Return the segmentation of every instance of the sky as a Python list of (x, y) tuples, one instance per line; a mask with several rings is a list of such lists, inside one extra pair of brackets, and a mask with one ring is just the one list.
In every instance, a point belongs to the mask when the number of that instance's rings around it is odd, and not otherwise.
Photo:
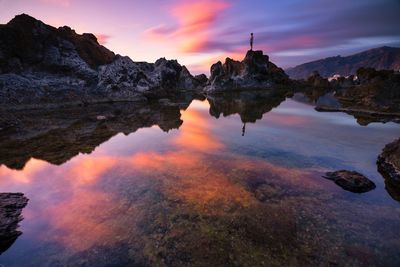
[(68, 25), (79, 33), (90, 32), (96, 35), (100, 43), (116, 53), (130, 57), (135, 61), (155, 62), (158, 58), (176, 59), (194, 74), (203, 73), (209, 74), (211, 64), (229, 57), (239, 60), (243, 58), (249, 47), (250, 32), (254, 33), (254, 49), (262, 50), (271, 57), (269, 59), (281, 67), (286, 68), (310, 61), (331, 56), (348, 55), (368, 49), (381, 46), (400, 46), (400, 0), (251, 0), (201, 0), (197, 1), (185, 0), (115, 0), (111, 1), (101, 0), (0, 0), (0, 23), (5, 24), (17, 14), (25, 13), (56, 27)]

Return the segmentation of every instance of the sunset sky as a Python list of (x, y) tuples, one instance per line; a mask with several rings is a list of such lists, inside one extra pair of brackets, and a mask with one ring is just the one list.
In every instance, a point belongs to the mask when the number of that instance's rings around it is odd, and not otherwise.
[(240, 60), (248, 48), (248, 42), (250, 31), (255, 33), (255, 49), (262, 49), (269, 55), (272, 61), (285, 68), (327, 56), (345, 55), (371, 48), (385, 45), (392, 46), (400, 46), (400, 0), (394, 0), (286, 0), (282, 1), (262, 0), (209, 0), (193, 1), (185, 0), (115, 0), (111, 1), (101, 0), (0, 0), (0, 23), (5, 24), (17, 14), (26, 13), (46, 23), (57, 27), (67, 25), (74, 29), (79, 33), (90, 32), (96, 34), (100, 42), (115, 53), (130, 56), (133, 60), (154, 62), (158, 58), (178, 59), (180, 63), (188, 66), (192, 73), (208, 73), (211, 64), (228, 56)]

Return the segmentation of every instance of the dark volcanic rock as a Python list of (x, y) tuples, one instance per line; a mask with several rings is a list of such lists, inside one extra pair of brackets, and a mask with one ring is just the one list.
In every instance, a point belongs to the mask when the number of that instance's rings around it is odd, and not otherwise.
[(0, 254), (6, 251), (15, 241), (22, 232), (17, 230), (19, 222), (23, 219), (21, 215), (23, 208), (27, 205), (28, 199), (21, 193), (0, 193)]
[(249, 50), (246, 55), (243, 61), (240, 62), (227, 58), (224, 64), (218, 62), (212, 65), (210, 70), (211, 74), (210, 78), (205, 89), (207, 93), (248, 89), (263, 89), (270, 88), (277, 85), (287, 85), (290, 81), (282, 69), (278, 67), (270, 61), (268, 56), (264, 55), (262, 51), (255, 51)]
[(340, 170), (333, 172), (327, 172), (323, 177), (333, 181), (345, 190), (356, 193), (362, 193), (367, 192), (376, 188), (375, 184), (365, 176), (355, 171)]
[(286, 73), (293, 79), (306, 79), (313, 71), (317, 71), (324, 77), (331, 77), (336, 74), (343, 76), (355, 75), (358, 69), (362, 67), (367, 67), (379, 70), (385, 69), (392, 70), (400, 70), (400, 48), (390, 47), (380, 47), (345, 57), (337, 56), (323, 59), (303, 64), (286, 70)]
[[(329, 90), (331, 91), (340, 104), (339, 106), (319, 105), (316, 108), (317, 111), (344, 112), (354, 116), (360, 125), (366, 125), (373, 121), (386, 122), (400, 122), (400, 73), (388, 70), (382, 70), (378, 71), (370, 68), (360, 68), (357, 72), (357, 80), (352, 77), (346, 78), (341, 77), (336, 80), (331, 81)], [(312, 87), (312, 84), (307, 85)]]
[(186, 68), (174, 60), (159, 59), (154, 64), (143, 62), (134, 62), (129, 58), (116, 55), (98, 43), (96, 37), (92, 34), (85, 33), (81, 35), (66, 26), (57, 29), (27, 15), (18, 15), (6, 25), (0, 25), (0, 103), (2, 107), (15, 108), (40, 107), (64, 104), (72, 104), (93, 103), (115, 101), (144, 101), (149, 98), (159, 98), (177, 92), (191, 90), (201, 90), (204, 84), (204, 77), (194, 78)]
[(329, 83), (328, 79), (324, 78), (316, 71), (314, 71), (308, 78), (306, 82), (311, 86), (314, 87), (319, 87), (328, 88), (330, 87), (330, 83)]
[(381, 173), (385, 180), (386, 189), (391, 196), (396, 200), (400, 201), (400, 138), (391, 143), (387, 144), (379, 156), (377, 161), (378, 171)]

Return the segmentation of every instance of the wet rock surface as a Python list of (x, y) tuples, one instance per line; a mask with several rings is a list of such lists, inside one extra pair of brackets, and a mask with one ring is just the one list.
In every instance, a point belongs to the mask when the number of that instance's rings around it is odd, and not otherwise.
[(23, 233), (17, 230), (19, 222), (23, 219), (21, 215), (23, 208), (28, 204), (28, 199), (21, 193), (0, 193), (0, 254), (6, 251), (15, 241), (15, 240)]
[(396, 200), (400, 201), (400, 138), (391, 143), (387, 144), (379, 156), (377, 161), (378, 171), (381, 173), (385, 180), (385, 185), (386, 189), (391, 196)]
[(330, 180), (334, 181), (337, 185), (343, 188), (344, 190), (356, 193), (364, 193), (372, 190), (376, 188), (376, 186), (373, 182), (363, 175), (354, 171), (341, 170), (333, 172), (327, 172), (323, 177)]
[(278, 84), (283, 86), (291, 83), (288, 77), (281, 68), (278, 67), (270, 61), (268, 56), (263, 54), (263, 51), (255, 51), (249, 50), (242, 61), (237, 61), (227, 58), (223, 65), (220, 61), (211, 66), (210, 75), (205, 91), (208, 93), (212, 93), (248, 89), (265, 89), (270, 88)]

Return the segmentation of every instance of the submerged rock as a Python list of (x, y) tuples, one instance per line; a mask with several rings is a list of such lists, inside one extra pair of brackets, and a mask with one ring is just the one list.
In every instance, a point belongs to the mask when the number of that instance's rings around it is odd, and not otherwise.
[(345, 190), (356, 193), (362, 193), (367, 192), (376, 188), (376, 186), (373, 182), (363, 175), (357, 172), (353, 171), (343, 170), (332, 172), (327, 172), (323, 177), (330, 180), (334, 181), (334, 182)]
[(247, 53), (245, 58), (241, 61), (237, 61), (227, 58), (223, 65), (220, 61), (212, 65), (210, 70), (211, 75), (205, 88), (205, 91), (209, 93), (248, 89), (263, 89), (270, 88), (277, 85), (287, 85), (290, 81), (288, 77), (282, 69), (278, 67), (270, 61), (268, 56), (263, 54), (263, 51), (255, 51), (249, 50)]
[(386, 189), (391, 196), (396, 200), (400, 201), (400, 138), (391, 143), (387, 144), (379, 156), (377, 161), (378, 171), (381, 173), (385, 180)]
[(23, 219), (21, 215), (22, 210), (27, 204), (28, 200), (23, 193), (0, 193), (0, 254), (6, 251), (15, 241), (22, 232), (17, 230), (19, 222)]

